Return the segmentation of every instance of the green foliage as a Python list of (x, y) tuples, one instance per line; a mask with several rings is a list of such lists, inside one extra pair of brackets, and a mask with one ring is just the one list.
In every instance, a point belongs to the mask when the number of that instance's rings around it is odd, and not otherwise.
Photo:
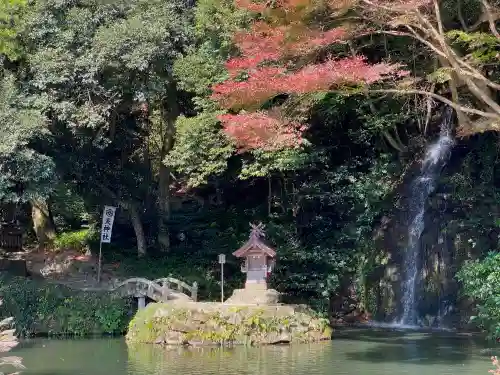
[(0, 294), (5, 303), (0, 308), (0, 315), (5, 316), (13, 316), (16, 323), (16, 331), (21, 336), (44, 335), (73, 335), (82, 336), (86, 335), (119, 334), (124, 332), (128, 323), (131, 300), (115, 297), (107, 292), (100, 293), (94, 292), (78, 292), (59, 285), (42, 283), (22, 278), (8, 278), (4, 276), (0, 280)]
[(0, 200), (6, 202), (27, 202), (33, 198), (49, 196), (52, 190), (54, 179), (55, 167), (52, 159), (46, 156), (29, 149), (25, 149), (17, 152), (9, 157), (3, 159), (0, 164)]
[(483, 260), (467, 261), (457, 275), (458, 280), (462, 283), (462, 290), (465, 295), (476, 300), (477, 315), (472, 318), (479, 326), (485, 329), (488, 334), (493, 340), (500, 336), (500, 253), (490, 253)]
[(75, 231), (61, 233), (57, 235), (54, 241), (54, 246), (56, 250), (74, 250), (78, 251), (83, 252), (87, 249), (88, 245), (89, 237), (90, 232), (88, 228)]
[(84, 199), (76, 192), (74, 186), (66, 184), (60, 183), (55, 188), (51, 195), (51, 208), (55, 223), (59, 231), (63, 231), (81, 228), (82, 221), (86, 221), (90, 219), (90, 216), (87, 210)]
[(177, 134), (175, 147), (169, 154), (165, 162), (176, 171), (188, 177), (187, 183), (189, 187), (202, 185), (207, 183), (209, 178), (220, 175), (226, 171), (227, 167), (227, 159), (234, 153), (233, 148), (222, 131), (215, 114), (205, 112), (195, 117), (187, 118), (183, 116), (179, 117), (176, 123)]
[(224, 59), (222, 58), (220, 50), (210, 44), (206, 43), (196, 49), (191, 49), (188, 54), (176, 60), (174, 67), (174, 72), (179, 81), (179, 88), (194, 93), (197, 97), (193, 100), (199, 109), (213, 110), (216, 108), (214, 103), (207, 98), (211, 93), (210, 86), (217, 82), (221, 82), (228, 77), (224, 67)]
[(195, 27), (198, 38), (203, 41), (210, 41), (214, 46), (218, 46), (221, 51), (227, 52), (233, 48), (232, 44), (232, 40), (234, 32), (247, 25), (250, 19), (248, 13), (234, 7), (234, 2), (230, 0), (200, 0), (197, 4), (195, 11)]
[(33, 74), (31, 85), (38, 94), (39, 105), (50, 106), (57, 118), (68, 126), (96, 128), (111, 125), (114, 111), (120, 112), (120, 106), (131, 105), (133, 100), (161, 100), (165, 94), (172, 64), (190, 38), (189, 13), (178, 1), (152, 1), (136, 0), (114, 4), (99, 2), (64, 2), (58, 6), (50, 3), (41, 2), (30, 14), (25, 27), (27, 40), (34, 49), (31, 53), (30, 62)]
[(486, 135), (469, 144), (467, 153), (446, 177), (441, 179), (441, 192), (447, 194), (448, 215), (442, 223), (442, 230), (454, 238), (458, 256), (461, 260), (465, 260), (472, 249), (477, 256), (482, 256), (488, 252), (498, 249), (498, 238), (490, 236), (498, 227), (496, 222), (499, 218), (498, 212), (491, 207), (496, 207), (500, 199), (500, 193), (496, 187), (500, 164), (497, 155), (497, 139), (491, 135)]
[[(234, 288), (240, 288), (244, 281), (238, 261), (229, 255), (234, 251), (246, 240), (248, 231), (248, 222), (254, 218), (240, 211), (218, 209), (213, 207), (208, 210), (199, 211), (186, 208), (181, 211), (173, 211), (169, 226), (172, 237), (172, 250), (166, 258), (163, 254), (151, 254), (147, 257), (142, 259), (136, 259), (134, 247), (127, 252), (121, 245), (111, 250), (107, 245), (103, 252), (104, 264), (119, 264), (117, 272), (119, 276), (128, 277), (139, 276), (152, 279), (170, 276), (184, 281), (189, 284), (197, 282), (199, 287), (198, 299), (204, 301), (220, 300), (220, 266), (217, 262), (217, 254), (224, 253), (228, 255), (228, 262), (225, 267), (225, 292), (228, 297)], [(181, 232), (186, 238), (180, 242), (177, 237)]]
[(20, 31), (20, 22), (27, 6), (27, 0), (2, 0), (0, 3), (0, 53), (4, 55), (11, 60), (16, 60), (22, 55), (22, 49), (19, 42), (18, 35)]
[(3, 72), (0, 84), (0, 121), (2, 128), (2, 137), (0, 145), (0, 155), (9, 155), (21, 148), (25, 147), (30, 140), (41, 131), (43, 131), (43, 119), (37, 111), (24, 107), (17, 84), (15, 76), (7, 72)]
[(248, 179), (254, 177), (266, 177), (271, 175), (275, 172), (280, 172), (282, 173), (305, 168), (319, 156), (304, 149), (281, 149), (276, 151), (255, 150), (242, 161), (242, 167), (239, 176), (242, 179)]
[[(387, 207), (388, 199), (397, 183), (396, 177), (400, 171), (397, 163), (386, 156), (373, 161), (360, 158), (335, 168), (329, 168), (320, 164), (322, 177), (303, 184), (295, 193), (295, 199), (301, 202), (301, 207), (308, 220), (302, 219), (297, 231), (294, 222), (284, 222), (283, 218), (278, 217), (268, 224), (268, 235), (278, 247), (280, 256), (276, 271), (272, 276), (273, 281), (278, 290), (285, 293), (289, 301), (299, 300), (315, 306), (316, 310), (327, 311), (329, 298), (337, 291), (344, 276), (357, 274), (361, 263), (365, 262), (364, 257), (371, 257), (373, 252), (372, 233), (376, 220)], [(321, 212), (314, 213), (313, 206), (321, 205)]]
[(463, 46), (470, 54), (471, 57), (476, 61), (480, 63), (489, 63), (498, 60), (498, 49), (500, 46), (499, 40), (493, 35), (489, 33), (477, 32), (467, 32), (459, 30), (452, 30), (447, 33), (447, 37), (451, 39), (454, 44)]
[[(190, 284), (197, 282), (199, 287), (198, 294), (198, 299), (202, 301), (212, 301), (220, 299), (220, 267), (217, 263), (217, 252), (213, 252), (212, 257), (205, 255), (203, 257), (199, 254), (188, 252), (184, 254), (176, 254), (166, 259), (164, 257), (153, 255), (147, 258), (137, 260), (132, 254), (105, 254), (107, 263), (111, 261), (115, 264), (119, 264), (119, 268), (116, 270), (117, 275), (126, 277), (139, 276), (151, 279), (166, 277), (173, 277)], [(230, 294), (233, 289), (241, 286), (243, 282), (243, 278), (237, 273), (235, 265), (229, 265), (225, 271), (226, 277), (225, 292)]]
[[(218, 253), (230, 254), (248, 238), (248, 221), (262, 221), (268, 225), (268, 238), (278, 250), (279, 260), (271, 281), (291, 302), (302, 301), (327, 312), (329, 300), (346, 278), (356, 278), (360, 290), (364, 288), (364, 276), (387, 261), (373, 243), (373, 230), (382, 214), (388, 213), (406, 161), (395, 157), (387, 136), (405, 148), (424, 139), (416, 121), (425, 117), (426, 106), (413, 97), (373, 99), (357, 87), (349, 96), (323, 92), (289, 98), (279, 97), (265, 105), (286, 104), (281, 108), (286, 117), (309, 124), (304, 147), (294, 150), (238, 152), (224, 134), (216, 117), (220, 110), (210, 98), (212, 85), (227, 78), (224, 61), (234, 54), (233, 31), (246, 27), (252, 15), (234, 9), (233, 0), (200, 0), (195, 2), (180, 0), (72, 0), (42, 1), (6, 0), (0, 4), (0, 51), (5, 57), (0, 84), (0, 201), (24, 203), (36, 197), (48, 198), (59, 233), (54, 244), (59, 248), (83, 249), (88, 245), (95, 248), (100, 213), (104, 204), (121, 205), (113, 233), (113, 244), (106, 247), (105, 261), (121, 263), (118, 271), (128, 276), (161, 277), (170, 275), (200, 285), (200, 299), (219, 299), (219, 268), (216, 261)], [(499, 241), (489, 239), (498, 219), (498, 184), (497, 142), (486, 135), (465, 145), (470, 152), (440, 185), (453, 212), (443, 222), (443, 232), (455, 234), (455, 245), (461, 261), (471, 246), (480, 254), (497, 247)], [(51, 306), (26, 308), (52, 312), (63, 329), (45, 319), (43, 323), (55, 332), (84, 332), (113, 330), (121, 310), (101, 311), (93, 299), (87, 302), (96, 312), (81, 306), (91, 295), (70, 296), (54, 288), (30, 286), (33, 295), (63, 293)], [(419, 45), (385, 35), (355, 40), (352, 46), (371, 61), (384, 61), (397, 56), (413, 73), (441, 86), (450, 78), (448, 69), (433, 69), (435, 57)], [(168, 221), (171, 246), (169, 254), (155, 254), (160, 214), (159, 196), (161, 163), (165, 163), (173, 180), (187, 184), (202, 206), (188, 201), (175, 206), (178, 196), (172, 197), (172, 211)], [(483, 63), (491, 80), (496, 80), (498, 40), (485, 33), (452, 31), (447, 34), (455, 49), (473, 63)], [(137, 261), (127, 202), (135, 204), (151, 257)], [(226, 264), (227, 292), (242, 285), (243, 276), (235, 259)], [(456, 23), (456, 4), (453, 0), (443, 3), (447, 30)], [(472, 24), (473, 3), (465, 0), (466, 23)], [(22, 331), (37, 332), (36, 324), (23, 318)], [(335, 57), (345, 54), (344, 45), (324, 52)], [(86, 319), (80, 311), (102, 322), (95, 327)], [(167, 134), (166, 125), (175, 122), (175, 134)], [(80, 230), (82, 221), (90, 221), (90, 231)], [(375, 298), (363, 292), (371, 305)], [(163, 142), (171, 135), (174, 142)], [(429, 136), (435, 131), (430, 123)]]
[(443, 83), (448, 82), (451, 78), (451, 73), (454, 71), (450, 68), (439, 68), (427, 76), (427, 78), (430, 82), (439, 83)]
[(38, 112), (26, 106), (18, 88), (14, 75), (4, 71), (0, 84), (0, 130), (2, 135), (0, 139), (0, 201), (9, 202), (24, 202), (39, 196), (45, 197), (50, 194), (54, 180), (54, 165), (52, 160), (28, 147), (29, 143), (35, 139), (43, 136), (45, 132), (43, 127), (44, 121)]
[(211, 93), (211, 86), (227, 78), (227, 73), (224, 67), (225, 61), (233, 49), (232, 36), (234, 32), (248, 21), (248, 15), (240, 10), (235, 9), (231, 0), (202, 0), (197, 2), (194, 16), (194, 25), (197, 42), (188, 49), (188, 53), (176, 60), (174, 64), (174, 73), (178, 81), (179, 87), (195, 95), (193, 101), (199, 110), (217, 111), (216, 105), (208, 98)]

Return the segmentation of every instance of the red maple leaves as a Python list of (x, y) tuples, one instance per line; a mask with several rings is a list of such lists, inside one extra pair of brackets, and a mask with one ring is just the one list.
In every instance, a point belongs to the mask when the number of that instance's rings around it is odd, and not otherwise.
[(251, 108), (279, 94), (302, 94), (320, 91), (326, 91), (343, 85), (370, 84), (382, 80), (395, 74), (402, 75), (398, 65), (380, 64), (370, 64), (361, 56), (334, 60), (328, 60), (324, 63), (308, 65), (297, 71), (287, 72), (285, 68), (269, 67), (258, 68), (250, 71), (246, 80), (239, 81), (235, 79), (230, 79), (213, 87), (213, 94), (212, 98), (219, 102), (223, 107), (232, 109)]
[(291, 121), (259, 111), (250, 113), (241, 113), (236, 115), (228, 114), (219, 116), (219, 120), (222, 122), (225, 132), (235, 141), (237, 146), (241, 151), (245, 151), (253, 149), (262, 149), (270, 151), (285, 148), (291, 148), (300, 146), (303, 141), (302, 134), (306, 127), (298, 122)]
[[(280, 94), (303, 94), (334, 89), (346, 85), (368, 85), (392, 77), (404, 74), (398, 65), (381, 63), (372, 65), (362, 56), (337, 59), (330, 58), (321, 63), (309, 64), (294, 70), (294, 62), (332, 44), (344, 41), (348, 36), (347, 28), (339, 27), (328, 30), (314, 29), (303, 21), (284, 22), (278, 25), (274, 19), (272, 24), (261, 21), (255, 21), (249, 31), (241, 31), (234, 36), (234, 40), (240, 51), (241, 55), (227, 61), (226, 65), (230, 78), (224, 82), (213, 87), (213, 98), (223, 107), (231, 110), (252, 109), (258, 112), (233, 115), (224, 115), (220, 117), (226, 132), (243, 151), (257, 148), (270, 149), (301, 146), (301, 135), (305, 128), (298, 123), (258, 110), (263, 103)], [(273, 9), (280, 8), (287, 12), (297, 9), (306, 9), (313, 5), (313, 0), (273, 0)], [(264, 14), (269, 8), (265, 2), (246, 0), (234, 0), (237, 7)], [(338, 7), (337, 2), (329, 1)]]

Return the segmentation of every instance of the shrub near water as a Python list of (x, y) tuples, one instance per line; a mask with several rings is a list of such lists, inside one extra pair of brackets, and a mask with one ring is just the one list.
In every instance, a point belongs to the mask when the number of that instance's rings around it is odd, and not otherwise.
[(462, 290), (463, 294), (475, 300), (477, 313), (472, 319), (479, 326), (485, 330), (492, 339), (500, 338), (500, 253), (490, 253), (482, 260), (470, 261), (465, 263), (462, 269), (458, 272), (457, 277), (462, 284)]
[(63, 286), (38, 282), (22, 278), (13, 278), (1, 277), (0, 282), (0, 298), (4, 299), (4, 303), (0, 308), (0, 316), (13, 316), (16, 323), (17, 334), (22, 336), (45, 335), (76, 335), (80, 336), (89, 335), (120, 334), (125, 332), (131, 314), (132, 300), (117, 297), (105, 292), (100, 293), (75, 291)]

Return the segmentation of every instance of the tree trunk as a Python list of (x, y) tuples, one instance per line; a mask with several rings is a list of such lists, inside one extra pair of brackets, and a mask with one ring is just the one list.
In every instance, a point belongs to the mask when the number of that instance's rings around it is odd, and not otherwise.
[(146, 241), (144, 233), (143, 225), (139, 213), (137, 209), (134, 205), (128, 205), (127, 207), (133, 227), (135, 233), (137, 244), (138, 257), (142, 257), (146, 255)]
[(35, 199), (31, 201), (32, 214), (33, 228), (35, 232), (38, 242), (39, 249), (53, 242), (55, 238), (56, 234), (56, 230), (54, 222), (51, 214), (49, 205), (46, 199)]
[(170, 169), (163, 163), (166, 157), (173, 147), (174, 143), (175, 129), (175, 122), (179, 114), (179, 107), (177, 102), (176, 85), (172, 80), (169, 85), (169, 89), (166, 100), (162, 104), (162, 118), (164, 125), (164, 130), (162, 136), (162, 145), (160, 159), (158, 189), (158, 235), (157, 240), (161, 251), (167, 252), (170, 247), (168, 221), (170, 218)]
[(159, 170), (158, 204), (158, 235), (157, 240), (161, 251), (168, 251), (170, 247), (169, 230), (167, 222), (170, 217), (170, 193), (169, 189), (170, 185), (170, 170), (162, 163)]

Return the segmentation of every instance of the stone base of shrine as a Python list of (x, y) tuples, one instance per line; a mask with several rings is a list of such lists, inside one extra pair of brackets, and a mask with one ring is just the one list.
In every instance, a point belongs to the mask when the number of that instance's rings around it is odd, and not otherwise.
[(258, 282), (260, 283), (252, 282), (246, 282), (245, 285), (244, 290), (250, 290), (254, 291), (256, 290), (260, 291), (264, 291), (268, 290), (267, 283), (265, 282)]
[(245, 289), (238, 289), (234, 290), (232, 296), (225, 301), (225, 303), (230, 304), (253, 305), (276, 305), (279, 301), (280, 293), (273, 289), (262, 288), (259, 284), (252, 284), (251, 287), (246, 286)]

